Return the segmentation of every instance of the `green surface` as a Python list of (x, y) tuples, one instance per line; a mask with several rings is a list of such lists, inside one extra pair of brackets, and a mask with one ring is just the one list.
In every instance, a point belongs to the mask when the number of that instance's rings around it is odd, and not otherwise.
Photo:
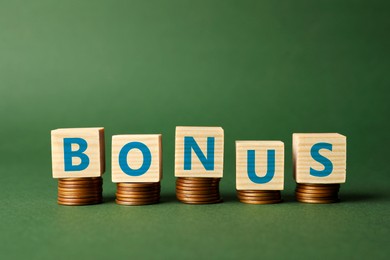
[[(15, 1), (0, 1), (0, 173), (0, 256), (4, 259), (116, 259), (162, 258), (167, 259), (201, 259), (308, 258), (385, 259), (389, 256), (389, 187), (390, 179), (388, 162), (389, 130), (390, 7), (387, 1), (84, 1)], [(81, 126), (105, 126), (108, 170), (104, 178), (105, 204), (83, 207), (63, 207), (56, 204), (56, 182), (51, 176), (50, 129)], [(221, 126), (225, 129), (225, 170), (221, 187), (225, 202), (218, 205), (191, 206), (178, 203), (174, 196), (174, 130), (176, 125)], [(308, 205), (294, 202), (291, 160), (291, 141), (293, 132), (338, 132), (348, 136), (348, 157), (347, 182), (341, 189), (342, 203), (329, 205)], [(112, 134), (163, 133), (164, 176), (161, 204), (141, 207), (124, 207), (114, 204), (115, 185), (110, 180), (110, 147)], [(234, 140), (281, 140), (285, 142), (286, 155), (284, 203), (277, 205), (255, 206), (240, 204), (235, 197), (235, 175)]]

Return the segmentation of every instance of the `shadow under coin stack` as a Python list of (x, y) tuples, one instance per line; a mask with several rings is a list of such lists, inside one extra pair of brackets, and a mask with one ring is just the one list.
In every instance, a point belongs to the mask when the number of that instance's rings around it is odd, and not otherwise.
[(297, 201), (305, 203), (322, 204), (339, 202), (338, 194), (340, 186), (340, 184), (309, 184), (297, 183), (295, 193)]
[(85, 177), (81, 178), (58, 178), (58, 204), (63, 205), (73, 206), (84, 205), (89, 205), (102, 203), (103, 198), (102, 193), (102, 177)]
[(121, 183), (117, 183), (116, 203), (120, 205), (134, 206), (141, 205), (145, 205), (158, 203), (160, 200), (160, 193), (161, 187), (160, 182), (138, 183), (127, 183), (123, 182)]
[(281, 197), (281, 193), (280, 190), (237, 190), (237, 196), (240, 202), (250, 204), (271, 204), (278, 203), (282, 201)]
[(189, 204), (210, 204), (222, 202), (222, 199), (219, 192), (219, 183), (222, 178), (213, 178), (191, 177), (178, 177), (176, 181), (176, 195), (178, 200), (184, 203)]

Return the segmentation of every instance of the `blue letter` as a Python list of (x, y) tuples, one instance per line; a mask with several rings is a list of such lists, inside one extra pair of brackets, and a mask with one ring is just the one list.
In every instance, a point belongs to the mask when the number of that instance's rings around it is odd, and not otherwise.
[(193, 149), (195, 153), (201, 162), (204, 167), (207, 171), (211, 171), (214, 170), (214, 148), (215, 138), (213, 137), (208, 137), (207, 140), (207, 159), (204, 155), (200, 149), (200, 148), (196, 142), (193, 137), (184, 137), (184, 170), (191, 170), (192, 166), (191, 161), (191, 149)]
[[(123, 146), (119, 154), (119, 163), (121, 170), (125, 173), (130, 176), (140, 176), (147, 172), (151, 165), (151, 154), (150, 150), (144, 143), (138, 142), (130, 142)], [(138, 169), (134, 169), (130, 168), (127, 162), (127, 156), (129, 152), (132, 149), (138, 149), (142, 152), (144, 160), (142, 166)]]
[[(64, 148), (64, 165), (65, 171), (81, 171), (85, 169), (89, 166), (89, 157), (84, 153), (86, 150), (88, 146), (87, 141), (81, 138), (64, 138), (63, 142)], [(78, 165), (73, 165), (72, 162), (72, 158), (75, 157), (79, 157), (81, 161), (82, 162)], [(72, 144), (77, 144), (80, 148), (76, 151), (72, 151)]]
[(311, 155), (313, 159), (319, 162), (324, 165), (324, 170), (320, 171), (318, 171), (312, 168), (310, 168), (310, 175), (318, 177), (325, 177), (331, 174), (333, 170), (333, 165), (331, 161), (327, 158), (319, 154), (319, 150), (322, 149), (326, 149), (332, 151), (332, 144), (328, 143), (318, 143), (314, 145), (313, 145), (311, 149)]
[(259, 184), (263, 184), (267, 183), (273, 179), (275, 172), (275, 150), (267, 150), (267, 171), (265, 176), (263, 177), (259, 177), (256, 175), (255, 168), (255, 150), (248, 150), (247, 153), (247, 170), (249, 179), (253, 182)]

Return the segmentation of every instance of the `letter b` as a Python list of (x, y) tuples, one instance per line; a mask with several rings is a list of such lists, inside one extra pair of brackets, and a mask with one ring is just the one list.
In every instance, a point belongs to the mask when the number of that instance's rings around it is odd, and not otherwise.
[[(63, 145), (64, 143), (64, 170), (67, 171), (80, 171), (84, 170), (88, 167), (89, 163), (89, 157), (84, 153), (87, 149), (88, 145), (85, 139), (79, 138), (64, 138)], [(79, 165), (74, 165), (73, 162), (72, 158), (75, 158), (73, 157), (78, 157), (81, 161)], [(75, 144), (79, 146), (79, 149), (74, 151), (72, 149), (72, 145)]]
[(104, 128), (97, 127), (95, 128), (68, 128), (52, 130), (51, 135), (52, 161), (52, 173), (54, 178), (69, 178), (92, 177), (99, 177), (104, 173), (105, 169)]

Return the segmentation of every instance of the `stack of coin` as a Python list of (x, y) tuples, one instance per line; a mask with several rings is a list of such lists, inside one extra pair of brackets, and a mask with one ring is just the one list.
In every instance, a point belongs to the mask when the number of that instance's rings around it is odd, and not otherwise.
[(82, 205), (86, 205), (97, 204), (102, 202), (102, 177), (85, 177), (83, 178), (62, 178), (58, 179), (58, 204), (63, 205), (75, 206)]
[(150, 182), (148, 183), (117, 183), (116, 203), (122, 205), (134, 206), (141, 205), (154, 204), (160, 202), (160, 193), (161, 187), (160, 182)]
[(192, 177), (178, 177), (176, 181), (176, 195), (178, 200), (184, 203), (189, 204), (209, 204), (222, 202), (219, 191), (219, 186), (220, 178), (214, 178)]
[(295, 191), (297, 201), (307, 203), (314, 203), (318, 204), (325, 203), (333, 203), (339, 201), (338, 196), (339, 189), (341, 184), (308, 184), (298, 183), (296, 189), (296, 193)]
[(237, 195), (240, 202), (250, 204), (272, 204), (281, 202), (281, 194), (280, 190), (237, 190)]

